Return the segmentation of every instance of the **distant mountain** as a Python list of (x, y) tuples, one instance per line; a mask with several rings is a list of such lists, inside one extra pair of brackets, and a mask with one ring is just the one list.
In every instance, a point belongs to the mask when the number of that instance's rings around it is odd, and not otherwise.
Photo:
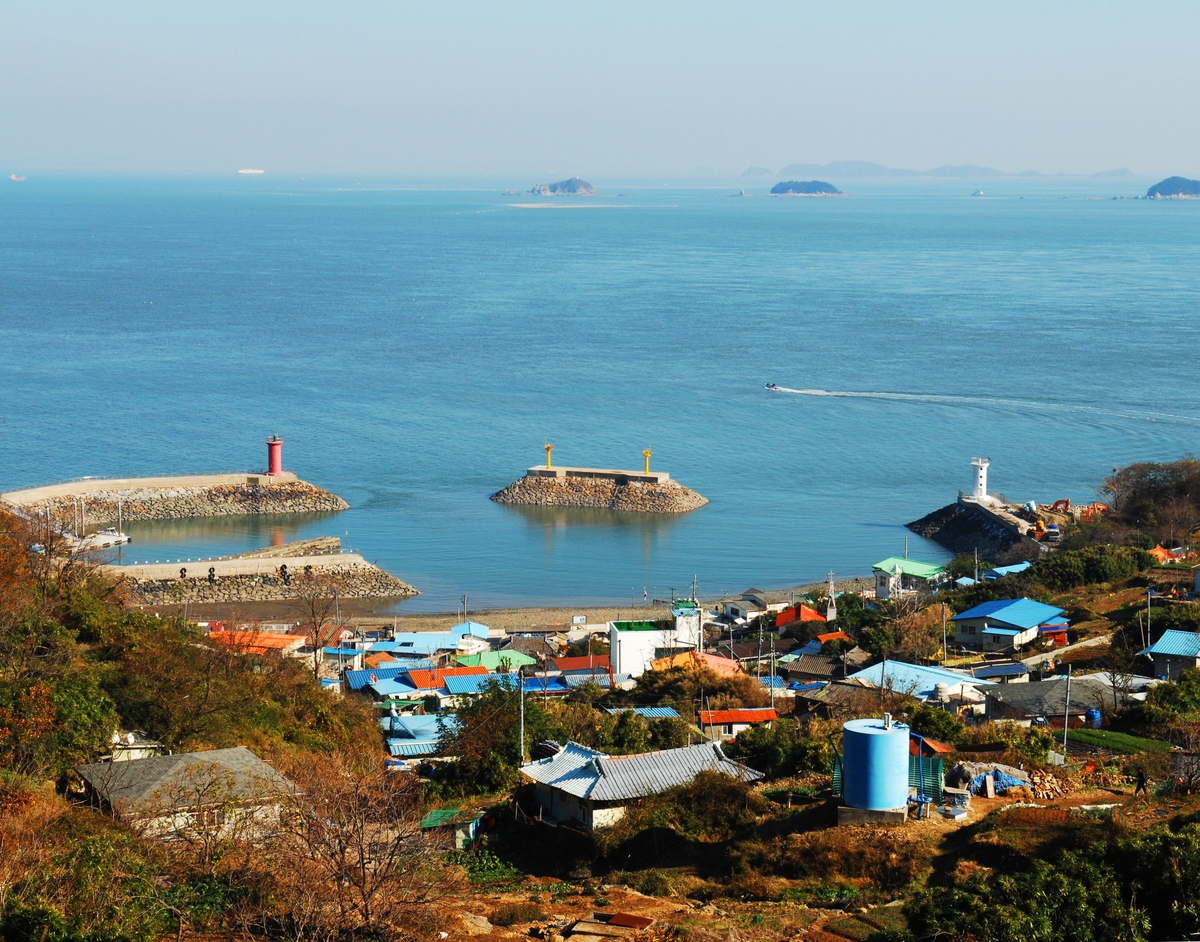
[(1133, 172), (1125, 168), (1111, 170), (1094, 173), (1090, 175), (1093, 178), (1130, 178), (1134, 176)]
[(741, 178), (746, 179), (757, 179), (770, 178), (776, 175), (770, 169), (758, 167), (750, 167), (741, 174)]
[(971, 178), (1008, 176), (1011, 175), (991, 168), (970, 165), (958, 165), (956, 166), (944, 166), (927, 171), (922, 175), (926, 176), (950, 178)]
[(1159, 199), (1166, 198), (1191, 197), (1200, 197), (1200, 181), (1193, 180), (1177, 176), (1172, 176), (1149, 188), (1146, 194), (1147, 198)]
[(537, 184), (528, 193), (539, 195), (595, 195), (595, 188), (589, 183), (576, 176), (568, 180), (547, 184)]
[(850, 160), (848, 161), (838, 161), (822, 165), (802, 164), (792, 164), (785, 167), (779, 172), (779, 176), (809, 176), (876, 177), (899, 176), (918, 176), (918, 171), (891, 169), (879, 164), (866, 161)]
[(776, 195), (790, 194), (795, 195), (840, 195), (841, 191), (829, 183), (817, 180), (809, 181), (784, 181), (775, 185), (770, 192)]

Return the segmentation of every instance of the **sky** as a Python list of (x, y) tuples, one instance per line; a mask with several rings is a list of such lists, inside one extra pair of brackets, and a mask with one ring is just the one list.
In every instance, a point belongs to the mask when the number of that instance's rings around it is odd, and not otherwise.
[(145, 2), (79, 3), (9, 0), (0, 19), (0, 169), (5, 173), (65, 172), (220, 173), (251, 165), (273, 173), (546, 179), (686, 178), (705, 167), (718, 177), (757, 167), (856, 159), (915, 169), (974, 163), (1009, 171), (1090, 173), (1128, 167), (1140, 176), (1200, 175), (1200, 56), (1195, 55), (1200, 3), (734, 3), (682, 2), (469, 3)]

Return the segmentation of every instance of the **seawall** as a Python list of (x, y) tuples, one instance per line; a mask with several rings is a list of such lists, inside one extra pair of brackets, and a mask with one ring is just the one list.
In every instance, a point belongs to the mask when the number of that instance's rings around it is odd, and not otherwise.
[(1030, 550), (1038, 549), (1039, 545), (1021, 532), (1018, 525), (1022, 522), (1011, 515), (992, 512), (973, 503), (959, 501), (944, 507), (905, 525), (908, 529), (922, 536), (933, 540), (954, 553), (972, 553), (975, 549), (996, 561), (1007, 558), (1006, 554), (1019, 544), (1027, 544)]
[(129, 591), (130, 603), (137, 605), (198, 603), (229, 603), (259, 601), (302, 601), (312, 597), (367, 598), (406, 598), (419, 594), (415, 588), (365, 560), (358, 553), (334, 553), (266, 557), (254, 555), (222, 559), (105, 567), (108, 575), (123, 580)]
[(77, 502), (83, 500), (88, 526), (114, 525), (118, 519), (118, 507), (122, 521), (135, 521), (259, 514), (333, 512), (348, 509), (349, 505), (338, 496), (299, 479), (290, 471), (272, 477), (262, 474), (239, 474), (84, 480), (4, 493), (0, 499), (30, 514), (49, 513), (52, 521), (60, 527), (71, 528)]
[(633, 472), (603, 469), (575, 468), (546, 469), (533, 467), (526, 475), (490, 497), (498, 503), (514, 505), (587, 508), (642, 513), (687, 513), (710, 502), (706, 498), (674, 481), (664, 472)]

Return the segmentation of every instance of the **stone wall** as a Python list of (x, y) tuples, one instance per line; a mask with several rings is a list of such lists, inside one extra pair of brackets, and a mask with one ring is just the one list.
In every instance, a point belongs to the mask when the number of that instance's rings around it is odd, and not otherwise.
[(306, 580), (302, 572), (294, 572), (286, 583), (279, 572), (217, 576), (210, 580), (204, 576), (203, 563), (194, 565), (197, 576), (183, 579), (146, 579), (126, 578), (131, 603), (135, 605), (198, 603), (231, 603), (261, 601), (295, 601), (299, 605), (312, 596), (332, 597), (335, 590), (339, 598), (406, 598), (419, 594), (416, 589), (379, 568), (368, 563), (322, 566), (313, 580)]
[(84, 499), (87, 527), (114, 525), (118, 518), (118, 500), (123, 521), (136, 521), (257, 514), (276, 514), (341, 511), (350, 507), (345, 501), (330, 492), (303, 481), (294, 480), (267, 484), (248, 483), (162, 487), (133, 486), (84, 492), (75, 497), (59, 496), (22, 505), (24, 509), (35, 515), (47, 509), (58, 526), (70, 528), (73, 517), (73, 500)]
[(655, 483), (623, 480), (619, 478), (554, 478), (525, 476), (492, 495), (491, 500), (504, 504), (519, 505), (588, 508), (647, 513), (685, 513), (707, 504), (706, 498), (674, 481)]

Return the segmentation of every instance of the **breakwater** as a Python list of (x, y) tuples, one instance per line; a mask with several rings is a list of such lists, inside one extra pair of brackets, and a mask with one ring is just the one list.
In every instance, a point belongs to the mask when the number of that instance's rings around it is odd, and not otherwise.
[(490, 497), (498, 503), (513, 505), (586, 508), (643, 513), (674, 514), (692, 511), (708, 503), (708, 499), (673, 480), (665, 473), (656, 472), (642, 473), (579, 468), (536, 468)]
[(337, 495), (298, 479), (288, 471), (276, 476), (253, 474), (87, 480), (5, 493), (2, 497), (8, 503), (28, 514), (47, 514), (55, 526), (72, 528), (81, 502), (88, 526), (112, 525), (119, 521), (137, 521), (258, 514), (279, 514), (342, 511), (350, 506)]
[(908, 529), (939, 544), (954, 553), (971, 553), (977, 550), (995, 561), (1006, 559), (1014, 547), (1022, 546), (1031, 551), (1040, 551), (1037, 543), (1020, 530), (1016, 523), (1010, 523), (997, 513), (990, 513), (975, 504), (960, 501), (941, 508), (915, 521), (905, 524)]
[(315, 541), (290, 545), (293, 555), (263, 556), (260, 551), (233, 558), (106, 567), (108, 574), (121, 580), (128, 591), (130, 602), (136, 605), (199, 603), (230, 603), (260, 601), (294, 601), (301, 603), (316, 598), (407, 598), (419, 594), (415, 588), (365, 560), (358, 554), (333, 551), (308, 555), (297, 555)]

